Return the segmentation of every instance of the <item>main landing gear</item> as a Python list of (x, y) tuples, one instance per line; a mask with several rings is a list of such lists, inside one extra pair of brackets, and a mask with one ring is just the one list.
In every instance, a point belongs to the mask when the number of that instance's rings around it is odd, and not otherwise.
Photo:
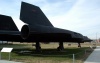
[(81, 47), (81, 45), (78, 41), (78, 47), (82, 48)]
[(36, 48), (36, 52), (41, 52), (41, 47), (39, 42), (36, 42), (36, 46), (35, 46)]
[(59, 51), (63, 51), (64, 49), (63, 42), (59, 42), (59, 47), (56, 49)]

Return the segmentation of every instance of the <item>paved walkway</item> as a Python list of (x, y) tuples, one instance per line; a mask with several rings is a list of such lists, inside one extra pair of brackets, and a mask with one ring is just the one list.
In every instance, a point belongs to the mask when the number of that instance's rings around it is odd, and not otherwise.
[(18, 62), (10, 61), (4, 60), (0, 60), (0, 63), (21, 63), (23, 62)]
[(84, 63), (100, 63), (100, 46), (97, 46), (96, 48), (90, 55), (86, 60)]

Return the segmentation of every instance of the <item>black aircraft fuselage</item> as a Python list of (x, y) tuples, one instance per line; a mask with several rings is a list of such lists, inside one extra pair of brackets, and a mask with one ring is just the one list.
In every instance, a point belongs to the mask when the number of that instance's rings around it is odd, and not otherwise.
[(0, 40), (4, 41), (8, 41), (23, 42), (36, 42), (36, 50), (40, 50), (41, 48), (39, 42), (47, 42), (45, 43), (52, 42), (59, 42), (59, 46), (58, 48), (59, 50), (63, 50), (63, 42), (71, 42), (82, 43), (86, 41), (91, 41), (90, 39), (86, 37), (79, 33), (68, 30), (57, 28), (53, 26), (45, 15), (39, 7), (25, 2), (22, 2), (21, 6), (20, 19), (21, 20), (25, 23), (26, 23), (26, 24), (22, 26), (21, 33), (18, 29), (13, 20), (10, 16), (0, 15)]
[(83, 39), (83, 35), (82, 34), (67, 30), (54, 27), (50, 22), (48, 19), (39, 7), (34, 5), (23, 2), (22, 1), (21, 8), (20, 18), (24, 23), (28, 23), (22, 27), (21, 33), (21, 37), (25, 40), (30, 40), (37, 41), (42, 42), (40, 41), (45, 42), (60, 42), (58, 41), (67, 42), (84, 42), (82, 41)]

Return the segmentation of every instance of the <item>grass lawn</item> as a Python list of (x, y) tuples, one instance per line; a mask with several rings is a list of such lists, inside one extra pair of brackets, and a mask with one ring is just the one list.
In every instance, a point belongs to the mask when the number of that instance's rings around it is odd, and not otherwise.
[[(72, 63), (73, 61), (73, 54), (75, 54), (75, 62), (78, 63), (83, 63), (84, 61), (93, 50), (90, 49), (92, 48), (88, 47), (92, 45), (90, 43), (86, 43), (80, 44), (83, 46), (80, 48), (77, 47), (77, 43), (72, 43), (71, 46), (68, 46), (69, 43), (64, 43), (64, 47), (65, 47), (64, 51), (60, 52), (55, 49), (58, 47), (58, 43), (54, 43), (46, 44), (41, 43), (42, 51), (40, 52), (35, 52), (35, 47), (31, 45), (33, 44), (31, 43), (15, 43), (11, 45), (5, 44), (1, 45), (3, 44), (0, 45), (0, 49), (2, 49), (2, 47), (12, 47), (14, 48), (11, 54), (11, 59), (12, 61), (16, 61), (28, 63)], [(2, 53), (2, 59), (4, 59), (8, 60), (8, 53)], [(85, 54), (85, 50), (87, 50), (86, 52)]]

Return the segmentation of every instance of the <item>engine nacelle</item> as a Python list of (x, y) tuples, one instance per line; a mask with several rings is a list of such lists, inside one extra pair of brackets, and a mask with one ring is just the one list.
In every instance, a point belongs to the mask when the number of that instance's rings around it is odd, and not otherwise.
[(23, 25), (21, 31), (21, 35), (22, 39), (25, 39), (23, 40), (27, 39), (30, 33), (30, 28), (28, 24), (24, 24), (26, 25)]

